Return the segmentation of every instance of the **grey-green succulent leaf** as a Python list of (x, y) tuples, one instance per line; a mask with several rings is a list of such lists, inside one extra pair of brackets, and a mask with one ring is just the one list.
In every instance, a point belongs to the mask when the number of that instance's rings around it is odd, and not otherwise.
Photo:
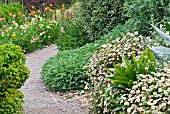
[(160, 60), (166, 61), (170, 61), (170, 48), (169, 48), (162, 46), (157, 46), (150, 49), (154, 52), (156, 58)]
[(153, 26), (154, 28), (160, 35), (168, 44), (169, 46), (170, 44), (170, 36), (165, 33), (158, 28), (152, 24), (151, 23), (152, 28)]

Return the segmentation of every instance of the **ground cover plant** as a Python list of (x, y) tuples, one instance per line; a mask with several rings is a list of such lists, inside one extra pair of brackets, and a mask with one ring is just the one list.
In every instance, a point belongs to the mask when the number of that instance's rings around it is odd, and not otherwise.
[(25, 65), (26, 60), (25, 56), (20, 47), (12, 44), (6, 44), (4, 45), (0, 45), (0, 51), (1, 49), (0, 56), (0, 95), (0, 113), (4, 114), (15, 113), (20, 113), (21, 109), (22, 111), (23, 109), (22, 103), (24, 102), (23, 97), (24, 99), (24, 96), (20, 90), (19, 90), (24, 83), (25, 83), (26, 79), (28, 79), (29, 71), (27, 67)]

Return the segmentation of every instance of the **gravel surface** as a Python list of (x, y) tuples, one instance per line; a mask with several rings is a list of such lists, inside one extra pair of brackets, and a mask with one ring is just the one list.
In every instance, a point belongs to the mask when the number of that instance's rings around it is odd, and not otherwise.
[(82, 109), (82, 105), (79, 98), (79, 100), (72, 99), (68, 99), (64, 100), (61, 96), (54, 92), (48, 91), (48, 89), (46, 88), (44, 83), (42, 82), (40, 73), (41, 71), (41, 67), (45, 62), (48, 59), (53, 56), (57, 54), (56, 46), (55, 45), (51, 45), (44, 49), (35, 51), (29, 54), (26, 54), (26, 58), (27, 58), (26, 64), (29, 68), (30, 72), (29, 78), (21, 89), (21, 90), (25, 96), (24, 101), (25, 99), (25, 103), (23, 104), (24, 108), (24, 114), (87, 114), (87, 110), (83, 108)]

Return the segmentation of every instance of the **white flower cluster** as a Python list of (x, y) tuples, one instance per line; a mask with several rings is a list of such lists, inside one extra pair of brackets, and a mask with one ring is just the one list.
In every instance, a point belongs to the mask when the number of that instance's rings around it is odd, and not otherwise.
[[(103, 44), (99, 52), (95, 52), (91, 58), (90, 57), (90, 62), (88, 66), (85, 66), (85, 67), (87, 71), (86, 73), (90, 76), (89, 77), (91, 84), (89, 84), (87, 83), (86, 89), (90, 90), (91, 92), (89, 103), (95, 111), (95, 112), (100, 113), (108, 113), (113, 112), (115, 106), (116, 108), (116, 101), (113, 101), (114, 97), (115, 97), (115, 93), (117, 94), (114, 89), (110, 90), (107, 88), (110, 88), (110, 80), (108, 80), (107, 76), (109, 73), (107, 69), (108, 68), (112, 68), (113, 66), (113, 64), (117, 64), (121, 63), (122, 60), (121, 57), (123, 55), (130, 59), (132, 54), (132, 50), (134, 50), (135, 54), (135, 55), (139, 55), (145, 48), (149, 46), (148, 44), (149, 40), (135, 32), (136, 33), (128, 33), (125, 35), (122, 34), (122, 37), (118, 37), (111, 43), (113, 44)], [(106, 96), (106, 90), (109, 90), (108, 94)], [(104, 101), (102, 100), (105, 99)], [(113, 108), (108, 108), (111, 107)]]
[(170, 73), (168, 72), (165, 73), (161, 72), (162, 73), (158, 72), (156, 73), (154, 72), (150, 73), (152, 74), (142, 75), (144, 74), (139, 75), (138, 80), (133, 82), (134, 86), (130, 89), (126, 89), (130, 92), (127, 94), (125, 94), (121, 96), (117, 103), (119, 103), (127, 107), (127, 112), (131, 114), (138, 113), (145, 113), (160, 114), (164, 112), (170, 108)]

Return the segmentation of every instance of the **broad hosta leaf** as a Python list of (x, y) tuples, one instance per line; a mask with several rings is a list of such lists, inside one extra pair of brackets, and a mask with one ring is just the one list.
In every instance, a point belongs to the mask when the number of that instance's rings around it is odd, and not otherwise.
[(155, 28), (155, 29), (166, 42), (170, 45), (170, 36), (169, 36), (163, 32), (158, 28), (155, 26), (151, 24), (151, 26)]
[(157, 46), (150, 49), (154, 52), (154, 53), (157, 59), (166, 61), (170, 61), (170, 48), (165, 47), (161, 46)]

